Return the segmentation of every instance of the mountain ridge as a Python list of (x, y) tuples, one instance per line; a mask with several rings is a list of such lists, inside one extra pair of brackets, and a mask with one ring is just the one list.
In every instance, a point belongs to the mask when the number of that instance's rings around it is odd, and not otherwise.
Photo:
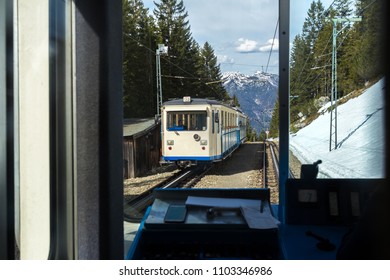
[(223, 84), (230, 97), (236, 96), (240, 104), (241, 110), (249, 117), (252, 128), (256, 131), (257, 134), (264, 130), (268, 130), (277, 97), (277, 91), (279, 80), (279, 75), (266, 73), (258, 71), (251, 75), (246, 75), (239, 72), (224, 72), (222, 75)]

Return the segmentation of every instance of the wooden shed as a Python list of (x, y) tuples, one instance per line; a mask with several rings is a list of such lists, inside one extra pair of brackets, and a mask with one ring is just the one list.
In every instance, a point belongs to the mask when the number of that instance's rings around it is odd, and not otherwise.
[(123, 136), (124, 136), (123, 145), (124, 179), (138, 177), (144, 175), (150, 170), (155, 167), (158, 167), (160, 159), (161, 135), (160, 130), (161, 126), (159, 122), (156, 122), (154, 118), (150, 118), (146, 119), (124, 119)]

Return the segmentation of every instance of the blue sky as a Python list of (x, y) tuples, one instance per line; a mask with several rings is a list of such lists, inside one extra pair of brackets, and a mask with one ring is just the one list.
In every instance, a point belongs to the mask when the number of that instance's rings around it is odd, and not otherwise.
[[(238, 71), (244, 74), (250, 75), (258, 71), (266, 71), (274, 74), (278, 74), (278, 30), (276, 30), (278, 17), (278, 0), (183, 0), (185, 8), (188, 13), (188, 17), (193, 38), (202, 46), (206, 41), (210, 43), (214, 50), (220, 64), (222, 72), (233, 71)], [(290, 0), (290, 34), (292, 39), (297, 34), (301, 32), (303, 23), (312, 0)], [(144, 5), (152, 11), (155, 6), (152, 0), (144, 0)], [(333, 1), (331, 0), (322, 0), (325, 10)], [(275, 29), (276, 31), (276, 36), (274, 41)], [(274, 42), (271, 53), (272, 42)], [(154, 0), (159, 4), (159, 0)]]

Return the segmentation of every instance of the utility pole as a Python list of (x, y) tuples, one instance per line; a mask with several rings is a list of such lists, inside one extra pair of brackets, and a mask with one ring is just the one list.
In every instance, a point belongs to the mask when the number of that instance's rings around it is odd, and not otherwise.
[(331, 80), (332, 84), (331, 93), (331, 103), (330, 126), (330, 132), (329, 151), (332, 151), (332, 149), (337, 149), (338, 142), (337, 141), (337, 104), (338, 100), (337, 85), (337, 51), (336, 40), (337, 36), (345, 27), (338, 31), (337, 30), (337, 24), (345, 22), (357, 22), (362, 20), (361, 16), (356, 18), (336, 18), (332, 19), (333, 23), (333, 28), (332, 61), (332, 76)]
[(167, 55), (168, 53), (168, 47), (167, 47), (163, 44), (158, 44), (158, 48), (156, 51), (156, 68), (157, 88), (157, 117), (160, 116), (160, 110), (162, 106), (162, 90), (161, 73), (161, 69), (160, 56), (163, 55)]

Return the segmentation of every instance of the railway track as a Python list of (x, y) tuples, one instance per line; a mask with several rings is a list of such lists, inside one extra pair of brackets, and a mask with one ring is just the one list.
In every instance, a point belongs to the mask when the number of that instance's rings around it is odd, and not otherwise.
[[(147, 191), (139, 195), (134, 196), (126, 201), (124, 205), (124, 220), (130, 222), (140, 222), (144, 216), (147, 208), (152, 204), (154, 199), (153, 194), (153, 190), (157, 188), (191, 188), (197, 184), (206, 174), (210, 174), (211, 169), (217, 165), (209, 165), (199, 166), (193, 168), (180, 171), (158, 184), (154, 186)], [(278, 203), (279, 181), (278, 183), (279, 176), (278, 161), (279, 163), (278, 154), (278, 145), (271, 141), (266, 141), (264, 145), (265, 154), (263, 151), (264, 156), (260, 159), (262, 162), (259, 167), (262, 168), (261, 181), (262, 183), (260, 187), (270, 188), (271, 192), (271, 203)], [(240, 165), (236, 165), (239, 171)], [(241, 158), (238, 160), (246, 160)]]
[(276, 204), (278, 203), (279, 191), (279, 184), (278, 177), (279, 179), (278, 158), (278, 152), (276, 151), (275, 144), (271, 141), (266, 141), (264, 144), (263, 162), (263, 169), (262, 176), (263, 188), (270, 188), (271, 199), (270, 197), (271, 203)]
[[(266, 146), (265, 151), (264, 159), (265, 163), (265, 169), (263, 177), (264, 187), (270, 188), (271, 192), (271, 203), (277, 204), (279, 199), (279, 193), (278, 195), (279, 189), (279, 151), (278, 146), (275, 142), (271, 141), (266, 141), (265, 146)], [(296, 178), (290, 168), (289, 173), (289, 178)]]
[(140, 222), (144, 216), (146, 210), (148, 206), (152, 204), (154, 199), (153, 194), (153, 190), (158, 188), (162, 189), (169, 188), (190, 188), (198, 182), (202, 176), (208, 172), (212, 167), (212, 165), (201, 165), (188, 169), (184, 169), (170, 177), (141, 194), (128, 200), (124, 203), (124, 220), (128, 222)]
[[(270, 176), (276, 178), (270, 180), (273, 180), (278, 181), (279, 173), (279, 151), (278, 146), (275, 142), (271, 141), (266, 141), (267, 148), (266, 150), (267, 158), (266, 162), (272, 162), (272, 164), (271, 165), (267, 164), (267, 169), (269, 170), (268, 175), (272, 175)], [(295, 176), (290, 167), (289, 172), (289, 178), (295, 178)]]
[(273, 188), (278, 187), (279, 183), (279, 173), (278, 162), (279, 164), (278, 158), (278, 154), (276, 146), (273, 142), (266, 141), (265, 158), (266, 166), (265, 164), (266, 172), (265, 183), (266, 187), (271, 188)]

